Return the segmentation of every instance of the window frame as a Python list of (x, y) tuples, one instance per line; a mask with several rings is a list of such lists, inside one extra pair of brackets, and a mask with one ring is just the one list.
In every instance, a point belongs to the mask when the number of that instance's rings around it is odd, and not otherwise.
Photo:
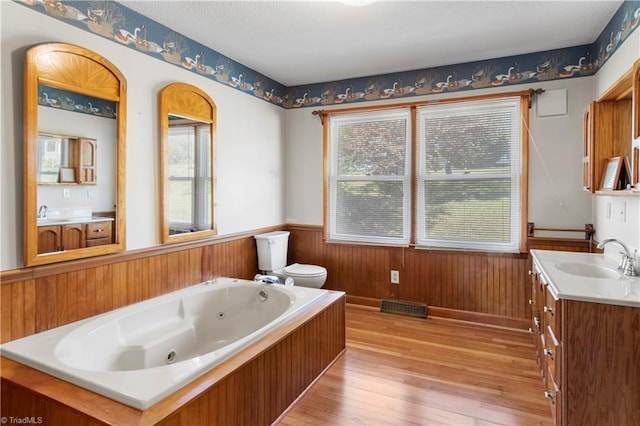
[[(412, 183), (412, 173), (413, 163), (411, 154), (413, 141), (412, 122), (412, 112), (401, 106), (400, 108), (388, 108), (384, 110), (390, 113), (388, 119), (398, 118), (406, 120), (404, 174), (388, 175), (341, 175), (338, 170), (338, 163), (337, 152), (330, 151), (331, 137), (328, 141), (326, 161), (327, 165), (327, 178), (325, 182), (329, 196), (326, 200), (325, 229), (325, 236), (330, 241), (381, 245), (406, 246), (410, 243), (412, 223), (412, 196), (413, 192)], [(335, 211), (330, 207), (336, 204), (337, 188), (341, 182), (401, 182), (403, 187), (403, 237), (361, 237), (354, 234), (340, 234), (337, 229), (337, 221), (333, 220)], [(332, 126), (338, 122), (353, 123), (379, 121), (379, 110), (353, 113), (346, 119), (327, 120), (328, 132), (331, 136)], [(366, 118), (376, 118), (370, 120)]]
[(435, 247), (416, 246), (416, 239), (417, 231), (416, 227), (417, 179), (416, 151), (417, 147), (417, 107), (428, 105), (432, 103), (448, 103), (465, 102), (515, 97), (520, 97), (521, 122), (520, 169), (520, 224), (519, 253), (527, 253), (528, 185), (529, 152), (528, 148), (530, 115), (531, 99), (535, 92), (532, 88), (524, 91), (499, 93), (465, 97), (449, 98), (413, 102), (393, 103), (382, 105), (321, 110), (312, 111), (320, 117), (323, 128), (323, 242), (331, 244), (367, 245), (379, 246), (384, 244), (374, 242), (335, 240), (329, 238), (329, 168), (330, 156), (329, 141), (330, 134), (329, 132), (331, 117), (346, 114), (353, 114), (366, 111), (406, 108), (410, 109), (412, 139), (410, 144), (411, 170), (410, 217), (411, 222), (409, 247), (424, 249), (447, 250), (453, 251), (496, 252), (512, 253), (516, 251), (503, 251), (471, 248)]

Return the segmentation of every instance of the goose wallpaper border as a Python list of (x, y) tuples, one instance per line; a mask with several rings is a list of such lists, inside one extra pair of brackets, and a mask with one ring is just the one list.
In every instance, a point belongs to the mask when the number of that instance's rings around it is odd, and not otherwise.
[(91, 1), (29, 0), (12, 0), (32, 9), (155, 58), (196, 73), (245, 93), (287, 109), (372, 101), (492, 87), (580, 77), (595, 74), (624, 41), (638, 26), (640, 19), (640, 0), (624, 1), (600, 35), (592, 44), (431, 68), (342, 80), (287, 87), (227, 57), (111, 0)]

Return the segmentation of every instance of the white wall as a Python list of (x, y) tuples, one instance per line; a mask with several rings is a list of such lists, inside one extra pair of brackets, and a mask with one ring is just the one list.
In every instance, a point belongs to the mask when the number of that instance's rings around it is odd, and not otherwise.
[[(594, 223), (596, 231), (595, 238), (600, 241), (609, 238), (616, 238), (626, 243), (632, 249), (640, 249), (640, 196), (627, 197), (594, 195), (593, 200)], [(635, 31), (603, 66), (595, 76), (595, 89), (593, 97), (598, 98), (620, 77), (633, 66), (634, 62), (640, 57), (640, 31)], [(604, 252), (609, 256), (619, 259), (620, 247), (616, 245), (607, 245)], [(626, 221), (622, 221), (622, 211), (626, 211)], [(610, 218), (608, 214), (609, 204), (611, 211)], [(636, 147), (640, 141), (635, 141)], [(631, 158), (631, 151), (628, 156)]]
[[(522, 91), (530, 88), (567, 89), (568, 114), (539, 118), (535, 103), (530, 113), (530, 149), (529, 220), (542, 227), (584, 228), (585, 223), (592, 223), (591, 197), (582, 191), (582, 129), (583, 111), (592, 98), (593, 88), (593, 77), (578, 78), (495, 89), (479, 90), (434, 96), (415, 97), (415, 100), (465, 96), (510, 91)], [(287, 155), (287, 222), (318, 225), (323, 224), (323, 132), (319, 117), (311, 115), (312, 108), (287, 111), (286, 151)], [(321, 107), (328, 110), (332, 107)], [(378, 102), (382, 104), (392, 102)]]
[(285, 111), (281, 108), (242, 93), (236, 90), (79, 29), (13, 2), (1, 1), (1, 104), (2, 118), (0, 158), (1, 243), (0, 250), (1, 270), (22, 267), (23, 214), (22, 143), (23, 78), (25, 50), (32, 45), (53, 41), (77, 44), (101, 54), (119, 68), (127, 80), (128, 96), (127, 114), (126, 223), (127, 231), (126, 246), (129, 250), (159, 245), (159, 190), (157, 96), (159, 89), (172, 82), (183, 82), (193, 84), (208, 93), (217, 105), (216, 166), (216, 223), (220, 235), (280, 224), (285, 222), (284, 187), (284, 169)]

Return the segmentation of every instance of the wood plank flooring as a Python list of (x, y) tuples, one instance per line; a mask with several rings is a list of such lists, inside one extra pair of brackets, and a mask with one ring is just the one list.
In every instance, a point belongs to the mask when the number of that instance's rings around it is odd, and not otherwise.
[(537, 425), (551, 426), (552, 422), (549, 403), (543, 396), (544, 389), (535, 358), (535, 352), (531, 335), (525, 332), (485, 326), (437, 318), (418, 319), (392, 314), (380, 313), (378, 309), (348, 304), (346, 311), (347, 351), (316, 383), (281, 420), (279, 426), (326, 425)]

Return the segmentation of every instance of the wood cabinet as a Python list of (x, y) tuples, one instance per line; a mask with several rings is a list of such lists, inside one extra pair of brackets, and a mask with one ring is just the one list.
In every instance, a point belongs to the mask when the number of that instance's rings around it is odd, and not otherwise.
[(45, 253), (82, 248), (85, 247), (86, 241), (84, 224), (70, 224), (66, 225), (62, 225), (42, 226), (38, 227), (38, 254)]
[(640, 138), (640, 58), (634, 63), (633, 72), (633, 93), (632, 97), (633, 101), (633, 139), (636, 139)]
[(95, 185), (97, 182), (96, 168), (97, 156), (97, 143), (96, 139), (80, 138), (78, 140), (78, 153), (77, 157), (78, 161), (78, 183), (86, 185)]
[(60, 225), (38, 226), (38, 254), (77, 249), (87, 247), (91, 247), (108, 244), (112, 244), (113, 237), (112, 226), (112, 221), (103, 221), (99, 222), (80, 223)]
[(532, 298), (530, 302), (532, 306), (532, 321), (533, 327), (530, 329), (534, 335), (537, 359), (539, 365), (544, 386), (544, 395), (549, 400), (553, 418), (557, 425), (561, 424), (562, 412), (562, 401), (561, 378), (560, 374), (562, 370), (561, 362), (562, 348), (560, 337), (561, 304), (552, 295), (547, 289), (548, 283), (534, 262), (531, 274), (532, 278)]
[(532, 272), (532, 331), (535, 337), (537, 354), (546, 396), (549, 400), (555, 424), (568, 426), (625, 425), (640, 424), (640, 341), (639, 337), (640, 308), (609, 304), (555, 298), (539, 268), (534, 262)]
[(633, 67), (621, 77), (597, 100), (588, 105), (584, 113), (583, 136), (583, 190), (593, 193), (599, 190), (601, 186), (603, 172), (607, 159), (614, 157), (627, 157), (631, 156), (632, 139), (640, 137), (640, 60), (637, 60)]
[(583, 138), (583, 190), (593, 193), (601, 187), (603, 171), (608, 158), (615, 157), (629, 157), (631, 150), (632, 99), (621, 99), (612, 101), (594, 101), (586, 109), (584, 113)]
[(91, 247), (108, 244), (112, 243), (112, 221), (105, 221), (103, 222), (94, 222), (86, 224), (86, 246)]

